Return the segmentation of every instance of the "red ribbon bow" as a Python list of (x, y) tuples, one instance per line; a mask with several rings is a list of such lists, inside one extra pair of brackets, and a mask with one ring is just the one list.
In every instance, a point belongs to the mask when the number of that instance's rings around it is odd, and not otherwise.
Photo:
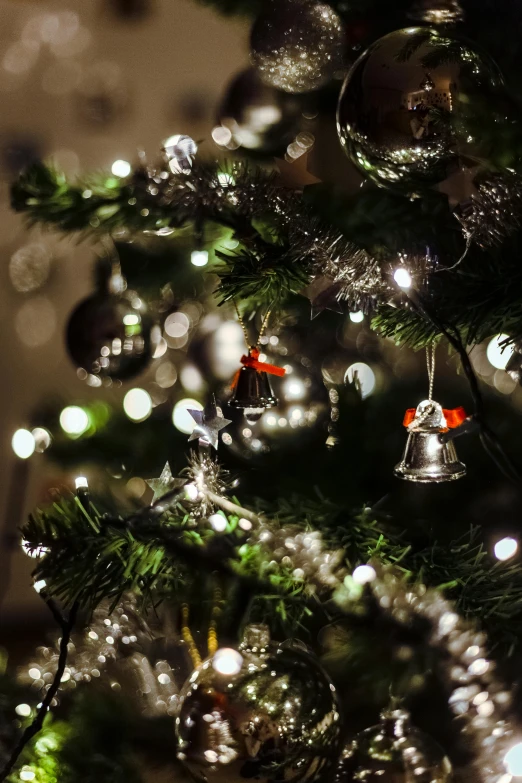
[[(446, 420), (449, 429), (451, 429), (459, 427), (467, 417), (464, 407), (460, 407), (451, 410), (447, 409), (443, 409), (443, 414)], [(403, 422), (403, 426), (407, 427), (414, 421), (416, 413), (416, 408), (411, 408), (406, 411)]]
[[(254, 347), (249, 349), (249, 354), (241, 356), (241, 364), (246, 367), (252, 367), (258, 372), (264, 372), (281, 377), (285, 375), (286, 371), (285, 369), (271, 364), (259, 361), (260, 350)], [(232, 385), (233, 390), (237, 385), (241, 369), (236, 372)]]

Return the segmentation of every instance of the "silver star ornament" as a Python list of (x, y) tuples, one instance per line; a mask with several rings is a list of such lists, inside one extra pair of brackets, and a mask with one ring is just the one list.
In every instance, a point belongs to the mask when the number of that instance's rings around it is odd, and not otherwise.
[(189, 438), (189, 442), (198, 439), (201, 445), (211, 446), (217, 451), (218, 445), (218, 435), (220, 431), (231, 423), (231, 420), (225, 419), (221, 410), (216, 404), (214, 395), (203, 411), (188, 409), (188, 411), (196, 423), (195, 427)]

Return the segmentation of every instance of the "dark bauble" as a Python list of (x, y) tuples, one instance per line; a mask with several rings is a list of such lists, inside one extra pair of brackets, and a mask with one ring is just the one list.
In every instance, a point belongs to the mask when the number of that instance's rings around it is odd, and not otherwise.
[(242, 148), (252, 152), (271, 155), (284, 154), (287, 146), (295, 137), (299, 131), (301, 116), (301, 104), (299, 100), (263, 83), (254, 69), (247, 69), (236, 76), (227, 89), (218, 112), (218, 127), (214, 129), (213, 136), (216, 142), (231, 149)]
[(277, 0), (277, 2), (267, 3), (267, 7), (256, 20), (251, 33), (251, 60), (263, 81), (267, 84), (290, 93), (300, 93), (315, 90), (327, 84), (338, 70), (342, 68), (346, 46), (346, 40), (342, 20), (329, 4), (312, 0)]
[(452, 36), (439, 34), (435, 29), (418, 27), (396, 31), (378, 40), (357, 60), (345, 80), (338, 103), (337, 126), (340, 140), (348, 156), (361, 172), (379, 185), (412, 195), (420, 188), (437, 184), (445, 180), (458, 163), (459, 155), (454, 126), (462, 95), (462, 90), (500, 83), (501, 79), (495, 64), (468, 44)]
[(72, 313), (66, 330), (66, 342), (68, 351), (75, 365), (90, 375), (116, 380), (129, 380), (143, 371), (150, 361), (152, 356), (151, 339), (152, 320), (142, 310), (136, 307), (130, 297), (99, 292), (83, 300)]
[(177, 722), (178, 756), (200, 783), (244, 783), (246, 778), (262, 783), (277, 781), (326, 781), (331, 770), (331, 759), (336, 757), (340, 733), (340, 720), (334, 687), (315, 658), (304, 650), (266, 643), (258, 626), (246, 631), (251, 637), (237, 649), (222, 649), (196, 669), (181, 694), (181, 708)]
[(333, 783), (351, 783), (355, 781), (363, 781), (367, 783), (427, 783), (445, 783), (451, 779), (452, 768), (450, 762), (441, 746), (427, 734), (413, 727), (410, 723), (408, 714), (400, 709), (383, 713), (380, 723), (360, 733), (343, 751)]

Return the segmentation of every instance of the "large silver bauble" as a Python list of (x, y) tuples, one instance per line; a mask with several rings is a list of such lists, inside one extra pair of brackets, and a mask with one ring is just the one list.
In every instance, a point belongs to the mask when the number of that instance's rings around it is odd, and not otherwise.
[(304, 650), (267, 643), (264, 627), (254, 626), (247, 639), (238, 650), (222, 649), (196, 669), (182, 691), (180, 713), (176, 723), (179, 757), (200, 783), (242, 783), (246, 779), (266, 783), (273, 781), (322, 781), (331, 771), (331, 759), (336, 758), (340, 732), (340, 716), (334, 687), (314, 657)]
[(337, 125), (340, 141), (351, 160), (364, 174), (379, 185), (410, 194), (421, 188), (443, 182), (456, 166), (460, 155), (454, 130), (463, 90), (501, 82), (500, 74), (492, 61), (459, 39), (426, 27), (412, 27), (391, 33), (378, 40), (356, 61), (345, 80), (338, 103)]
[(333, 783), (351, 783), (356, 780), (369, 783), (445, 783), (451, 779), (451, 764), (440, 745), (427, 734), (411, 726), (408, 713), (400, 710), (383, 713), (380, 723), (360, 733), (344, 750)]
[(315, 0), (275, 0), (263, 11), (254, 24), (251, 34), (251, 60), (264, 83), (290, 93), (300, 93), (315, 90), (328, 83), (343, 65), (346, 42), (343, 22), (329, 4)]

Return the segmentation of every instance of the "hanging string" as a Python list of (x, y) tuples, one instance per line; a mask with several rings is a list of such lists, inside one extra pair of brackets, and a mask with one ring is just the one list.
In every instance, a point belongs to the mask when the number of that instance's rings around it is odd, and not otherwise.
[(435, 364), (436, 356), (435, 358), (436, 347), (434, 343), (430, 346), (426, 347), (426, 358), (427, 368), (429, 383), (429, 394), (428, 398), (429, 402), (433, 402), (434, 375), (435, 377)]
[(254, 348), (258, 345), (262, 337), (263, 337), (268, 326), (268, 322), (271, 314), (271, 308), (268, 309), (264, 317), (257, 339), (253, 345), (250, 344), (248, 331), (244, 320), (241, 314), (237, 304), (234, 299), (234, 305), (237, 315), (237, 316), (245, 337), (245, 341), (249, 349)]
[(189, 622), (189, 608), (188, 604), (184, 603), (181, 608), (182, 620), (182, 626), (181, 631), (183, 639), (187, 645), (188, 650), (194, 669), (201, 665), (202, 661), (200, 654), (193, 637), (188, 624)]
[(218, 639), (217, 630), (218, 620), (221, 613), (222, 589), (217, 585), (214, 590), (213, 599), (213, 604), (210, 622), (209, 625), (207, 645), (208, 647), (208, 655), (213, 656), (216, 652), (218, 648)]

